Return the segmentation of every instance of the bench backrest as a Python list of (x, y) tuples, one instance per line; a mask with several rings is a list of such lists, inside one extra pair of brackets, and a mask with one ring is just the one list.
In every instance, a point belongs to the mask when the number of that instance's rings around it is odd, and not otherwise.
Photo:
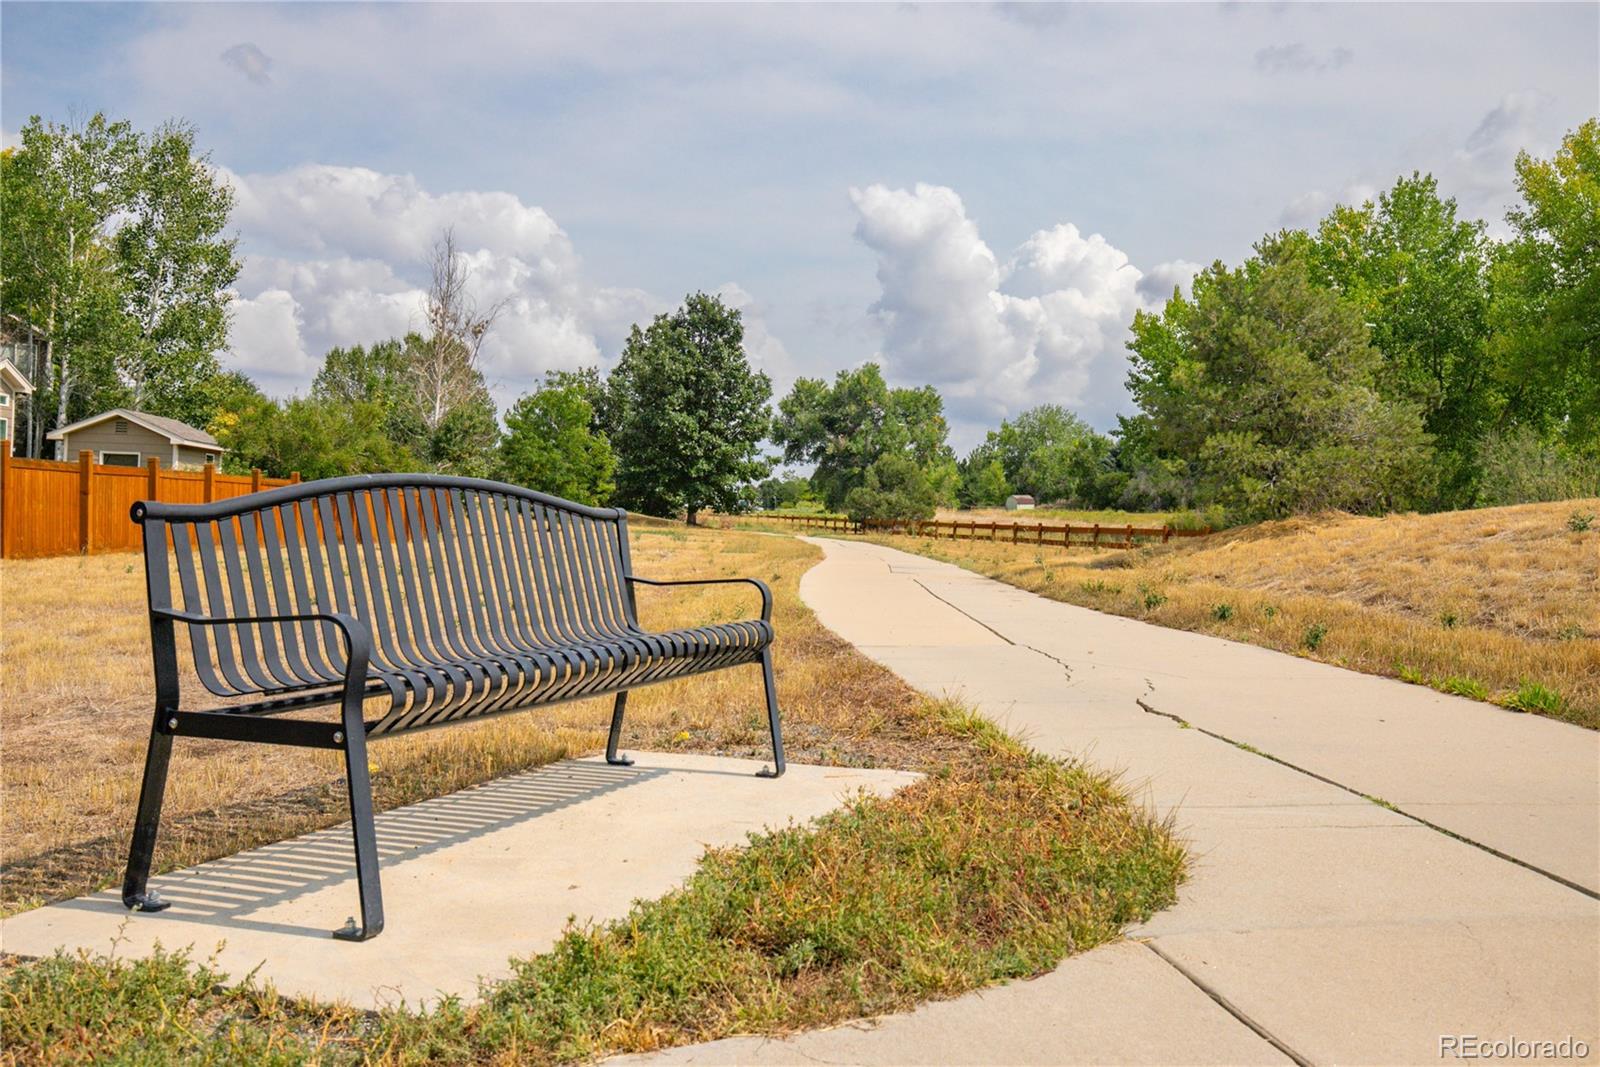
[[(513, 644), (566, 645), (637, 623), (623, 576), (629, 569), (625, 511), (590, 507), (497, 482), (434, 475), (404, 474), (359, 476), (308, 482), (210, 504), (137, 503), (131, 517), (142, 526), (150, 608), (172, 608), (216, 618), (337, 612), (360, 618), (372, 632), (374, 664), (399, 665), (419, 659), (471, 657), (475, 649)], [(345, 654), (342, 639), (330, 623), (298, 622), (220, 626), (188, 625), (196, 672), (205, 688), (222, 697), (333, 684), (342, 676)]]

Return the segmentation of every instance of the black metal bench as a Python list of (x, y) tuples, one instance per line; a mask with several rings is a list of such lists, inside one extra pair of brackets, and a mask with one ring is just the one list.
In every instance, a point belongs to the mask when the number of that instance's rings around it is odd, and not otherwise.
[[(308, 482), (212, 504), (137, 503), (131, 517), (142, 525), (156, 688), (155, 713), (123, 893), (128, 908), (154, 911), (168, 906), (147, 888), (173, 737), (189, 736), (342, 750), (345, 756), (362, 919), (334, 933), (345, 940), (364, 940), (382, 932), (383, 916), (367, 752), (369, 740), (546, 704), (616, 694), (605, 758), (614, 765), (631, 763), (617, 751), (629, 690), (727, 667), (760, 663), (775, 763), (760, 774), (777, 778), (785, 767), (772, 667), (771, 592), (756, 578), (654, 581), (631, 574), (626, 511), (589, 507), (493, 481), (397, 473)], [(648, 632), (639, 625), (633, 586), (749, 583), (761, 593), (761, 618), (665, 632)], [(177, 626), (186, 628), (197, 677), (207, 691), (229, 702), (206, 710), (180, 710)], [(337, 704), (338, 719), (287, 714)]]

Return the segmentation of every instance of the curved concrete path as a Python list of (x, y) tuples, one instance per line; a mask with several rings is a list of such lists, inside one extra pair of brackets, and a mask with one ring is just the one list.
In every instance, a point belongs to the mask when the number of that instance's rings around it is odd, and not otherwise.
[(958, 694), (1044, 750), (1116, 768), (1158, 812), (1171, 813), (1194, 849), (1196, 868), (1177, 905), (1134, 932), (1136, 939), (1073, 958), (1051, 975), (879, 1021), (781, 1040), (737, 1039), (671, 1051), (658, 1060), (685, 1063), (1435, 1063), (1452, 1061), (1466, 1040), (1583, 1041), (1593, 1063), (1600, 1046), (1600, 734), (1216, 638), (1156, 627), (1051, 601), (939, 562), (865, 543), (818, 540), (827, 557), (802, 581), (801, 594), (824, 623), (925, 692)]

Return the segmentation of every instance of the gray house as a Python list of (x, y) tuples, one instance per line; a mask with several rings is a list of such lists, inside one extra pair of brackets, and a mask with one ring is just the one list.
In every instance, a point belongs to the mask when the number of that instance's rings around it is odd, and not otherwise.
[(9, 357), (0, 356), (0, 440), (12, 440), (15, 423), (18, 398), (31, 396), (33, 388), (29, 380), (18, 368)]
[(160, 458), (162, 465), (171, 468), (194, 468), (216, 463), (224, 450), (210, 434), (175, 419), (118, 408), (102, 413), (50, 432), (48, 439), (61, 442), (63, 458), (72, 461), (83, 449), (92, 451), (98, 464), (142, 467), (152, 455)]

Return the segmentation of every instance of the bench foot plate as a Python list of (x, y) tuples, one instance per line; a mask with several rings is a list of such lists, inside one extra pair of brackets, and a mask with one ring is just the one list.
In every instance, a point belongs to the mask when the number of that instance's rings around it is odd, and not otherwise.
[(357, 925), (354, 917), (349, 917), (341, 928), (332, 931), (332, 935), (335, 939), (358, 942), (367, 940), (381, 932), (382, 928), (381, 922), (375, 930), (368, 930)]
[(775, 770), (771, 767), (763, 766), (756, 774), (757, 777), (772, 779), (778, 778), (782, 776), (783, 770)]
[(633, 766), (635, 762), (632, 758), (625, 755), (618, 755), (614, 757), (608, 756), (606, 761), (609, 765), (618, 766)]

